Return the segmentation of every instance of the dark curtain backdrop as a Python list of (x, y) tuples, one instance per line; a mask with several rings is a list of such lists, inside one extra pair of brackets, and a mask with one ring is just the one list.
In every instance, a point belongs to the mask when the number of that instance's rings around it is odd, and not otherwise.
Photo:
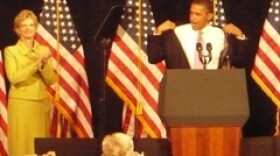
[[(94, 129), (96, 137), (115, 131), (121, 131), (121, 112), (123, 103), (103, 81), (104, 75), (104, 64), (106, 64), (104, 52), (104, 48), (99, 41), (94, 39), (97, 32), (106, 15), (112, 6), (125, 4), (125, 0), (68, 0), (73, 19), (84, 46), (86, 63), (86, 68), (89, 80)], [(249, 38), (249, 40), (239, 57), (240, 68), (245, 68), (247, 72), (247, 83), (251, 116), (243, 128), (243, 132), (244, 136), (256, 136), (273, 135), (274, 132), (276, 107), (254, 82), (251, 78), (249, 72), (251, 68), (258, 45), (258, 40), (262, 29), (262, 25), (268, 10), (270, 0), (223, 0), (227, 21), (235, 24), (241, 28)], [(8, 45), (13, 44), (18, 40), (13, 31), (13, 18), (22, 8), (31, 9), (38, 15), (41, 11), (43, 0), (29, 1), (31, 0), (0, 0), (0, 47), (2, 51)], [(151, 0), (154, 15), (157, 25), (169, 18), (179, 24), (188, 22), (188, 18), (190, 2), (189, 0)]]

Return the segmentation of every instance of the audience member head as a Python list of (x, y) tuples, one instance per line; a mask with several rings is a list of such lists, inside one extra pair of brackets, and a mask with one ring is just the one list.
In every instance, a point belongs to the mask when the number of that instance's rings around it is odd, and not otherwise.
[(143, 156), (141, 153), (141, 155), (138, 153), (134, 151), (134, 144), (132, 138), (124, 133), (117, 132), (115, 133), (106, 135), (103, 140), (102, 143), (102, 155), (100, 156)]

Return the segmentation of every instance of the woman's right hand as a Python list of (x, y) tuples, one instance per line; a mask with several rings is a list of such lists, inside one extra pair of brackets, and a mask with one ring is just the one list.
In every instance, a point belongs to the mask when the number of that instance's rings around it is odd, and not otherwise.
[(39, 68), (41, 68), (43, 63), (44, 57), (43, 56), (39, 56), (39, 58), (38, 56), (34, 63), (35, 66)]

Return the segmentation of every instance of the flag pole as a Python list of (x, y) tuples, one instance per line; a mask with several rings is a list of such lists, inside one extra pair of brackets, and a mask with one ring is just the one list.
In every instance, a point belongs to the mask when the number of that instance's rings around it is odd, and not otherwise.
[[(57, 52), (55, 57), (56, 57), (57, 62), (56, 67), (56, 71), (58, 72), (60, 67), (59, 63), (60, 59), (59, 50), (60, 52), (60, 17), (60, 11), (59, 6), (61, 2), (61, 0), (56, 0), (56, 27), (57, 31), (56, 38), (57, 42), (56, 43), (56, 50)], [(55, 104), (58, 105), (59, 105), (60, 98), (59, 93), (60, 89), (60, 85), (59, 84), (60, 78), (59, 74), (56, 74), (56, 78), (55, 95)], [(61, 124), (62, 115), (58, 110), (58, 121), (57, 126), (58, 128), (57, 133), (57, 137), (61, 137), (62, 133), (62, 129)]]
[(274, 136), (279, 136), (279, 117), (280, 119), (279, 113), (279, 109), (277, 109), (276, 114), (276, 120), (275, 131)]
[(216, 8), (217, 2), (217, 0), (212, 0), (213, 6), (213, 15), (212, 22), (215, 27), (217, 23), (216, 20), (217, 15), (216, 17), (217, 12)]
[(137, 117), (141, 115), (142, 115), (143, 111), (143, 104), (141, 98), (142, 100), (142, 89), (141, 85), (142, 73), (142, 56), (141, 52), (142, 46), (142, 0), (138, 0), (138, 19), (139, 17), (138, 24), (138, 78), (137, 85), (138, 93), (138, 97), (135, 109), (135, 136), (136, 138), (140, 138), (141, 134), (139, 127), (140, 122), (138, 121)]

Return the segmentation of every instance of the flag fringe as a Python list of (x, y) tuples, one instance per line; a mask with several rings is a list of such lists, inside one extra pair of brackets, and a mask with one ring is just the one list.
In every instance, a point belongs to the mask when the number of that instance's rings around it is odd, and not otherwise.
[(254, 71), (255, 70), (252, 70), (251, 75), (252, 77), (255, 81), (265, 93), (267, 96), (271, 98), (271, 99), (277, 107), (276, 117), (276, 121), (275, 130), (274, 136), (278, 136), (279, 134), (279, 114), (280, 102), (279, 100), (271, 91), (259, 77)]
[(136, 108), (135, 107), (132, 101), (127, 98), (127, 97), (113, 81), (108, 77), (107, 76), (105, 80), (106, 82), (115, 92), (124, 102), (132, 111), (137, 119), (139, 120), (145, 130), (149, 135), (152, 138), (159, 138), (149, 125), (145, 119), (144, 119), (142, 115), (135, 115)]
[(265, 84), (258, 76), (253, 70), (251, 73), (251, 75), (255, 81), (266, 94), (267, 96), (271, 98), (274, 103), (275, 103), (278, 108), (280, 108), (280, 99), (275, 96), (271, 91)]
[[(55, 101), (55, 99), (52, 95), (51, 97), (53, 102), (55, 106), (58, 110), (59, 111), (59, 115), (62, 114), (69, 123), (70, 125), (75, 131), (78, 136), (78, 137), (82, 138), (89, 137), (85, 135), (79, 127), (79, 126), (76, 125), (73, 119), (69, 113), (65, 110), (64, 109), (56, 99)], [(59, 122), (57, 135), (61, 135), (62, 131), (61, 126), (61, 122), (60, 122)], [(60, 121), (60, 119), (58, 120)]]

